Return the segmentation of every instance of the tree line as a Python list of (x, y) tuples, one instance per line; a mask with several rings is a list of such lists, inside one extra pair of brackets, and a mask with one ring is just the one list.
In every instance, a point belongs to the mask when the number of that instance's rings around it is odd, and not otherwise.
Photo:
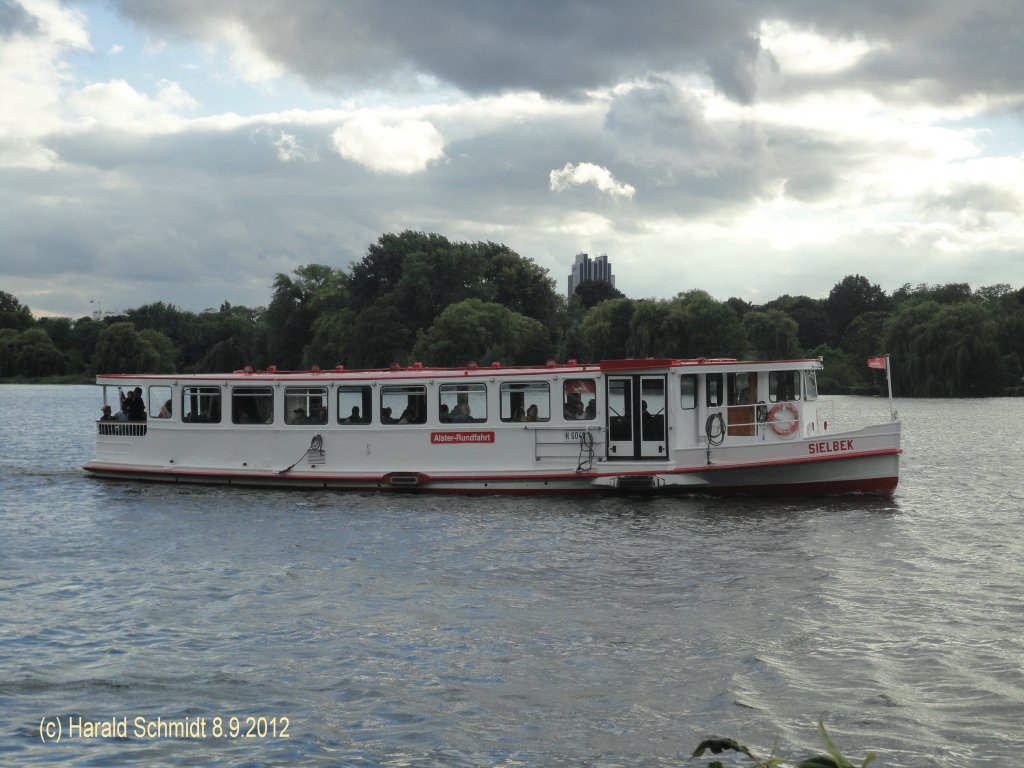
[(785, 295), (758, 306), (735, 297), (721, 302), (699, 288), (681, 292), (669, 299), (633, 299), (604, 283), (584, 282), (569, 301), (559, 294), (547, 271), (502, 244), (453, 242), (440, 235), (409, 231), (382, 235), (349, 270), (314, 263), (275, 277), (267, 307), (221, 306), (196, 314), (159, 301), (103, 318), (36, 317), (14, 296), (0, 290), (0, 378), (10, 381), (56, 377), (87, 378), (98, 373), (222, 372), (274, 364), (279, 370), (382, 367), (419, 361), (436, 367), (477, 363), (540, 364), (550, 359), (587, 361), (626, 357), (778, 359), (821, 356), (826, 364), (818, 383), (822, 392), (872, 394), (885, 387), (881, 373), (866, 367), (866, 359), (888, 353), (892, 358), (894, 392), (903, 397), (962, 397), (1024, 394), (1024, 291), (1002, 283), (972, 291), (968, 284), (905, 285), (890, 295), (861, 275), (844, 276), (824, 299)]

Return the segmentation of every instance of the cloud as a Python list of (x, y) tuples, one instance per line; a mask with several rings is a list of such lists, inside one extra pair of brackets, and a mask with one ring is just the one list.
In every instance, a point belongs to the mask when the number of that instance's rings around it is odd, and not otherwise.
[(55, 154), (46, 147), (42, 139), (62, 126), (61, 100), (64, 87), (69, 77), (63, 57), (70, 52), (91, 50), (84, 18), (78, 11), (62, 8), (58, 3), (35, 0), (12, 6), (4, 2), (0, 25), (0, 94), (3, 106), (0, 110), (0, 167), (49, 168), (58, 160)]
[(87, 125), (96, 125), (108, 130), (122, 130), (137, 133), (158, 133), (182, 129), (181, 113), (193, 110), (198, 106), (197, 102), (183, 90), (178, 83), (164, 80), (160, 82), (156, 96), (151, 97), (137, 91), (123, 79), (92, 84), (69, 96), (66, 102), (80, 121)]
[(573, 186), (591, 185), (612, 197), (619, 197), (632, 198), (636, 191), (634, 187), (628, 184), (618, 182), (606, 168), (589, 163), (584, 162), (574, 165), (568, 162), (559, 170), (552, 170), (549, 175), (550, 181), (550, 190), (557, 192), (562, 192)]
[(410, 174), (423, 171), (433, 161), (440, 159), (444, 154), (444, 141), (440, 133), (430, 121), (404, 118), (389, 122), (367, 111), (348, 119), (331, 134), (332, 145), (338, 154), (377, 173), (392, 174)]
[[(265, 304), (273, 275), (312, 262), (346, 266), (382, 233), (411, 228), (467, 240), (499, 240), (563, 277), (575, 252), (608, 252), (622, 289), (632, 295), (666, 295), (697, 286), (723, 298), (755, 289), (761, 300), (785, 293), (825, 294), (851, 264), (885, 287), (940, 280), (1024, 283), (1024, 233), (1019, 222), (1024, 199), (1023, 56), (1008, 5), (935, 2), (826, 4), (779, 0), (766, 18), (747, 2), (695, 3), (653, 0), (638, 10), (610, 0), (570, 0), (545, 7), (495, 3), (304, 1), (191, 0), (163, 3), (118, 0), (98, 6), (0, 2), (0, 225), (5, 249), (0, 275), (7, 291), (46, 298), (45, 310), (72, 314), (102, 293), (121, 308), (164, 299), (198, 310), (221, 302)], [(105, 55), (90, 55), (90, 23)], [(127, 53), (105, 54), (114, 39)]]

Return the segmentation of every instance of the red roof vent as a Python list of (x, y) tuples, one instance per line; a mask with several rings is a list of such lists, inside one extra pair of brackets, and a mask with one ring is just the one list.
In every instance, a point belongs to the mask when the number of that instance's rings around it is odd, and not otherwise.
[(568, 359), (566, 363), (567, 366), (576, 366), (577, 364), (577, 360), (575, 359)]
[(410, 367), (410, 369), (420, 370), (424, 368), (424, 364), (420, 361), (418, 361), (413, 363)]
[(558, 366), (556, 360), (552, 359), (548, 359), (546, 362), (546, 366), (550, 368)]
[(271, 364), (267, 366), (267, 372), (271, 373), (275, 373), (278, 371), (278, 367), (273, 364)]
[(318, 364), (314, 364), (311, 369), (312, 373), (317, 374), (321, 372), (321, 368)]
[(469, 361), (466, 366), (466, 367), (470, 369), (474, 369), (478, 368), (478, 365), (476, 361)]
[(503, 364), (499, 361), (493, 361), (490, 366), (492, 368), (501, 368)]
[(396, 361), (392, 362), (390, 366), (390, 370), (395, 371), (401, 370), (401, 368), (400, 364)]
[(340, 364), (335, 366), (334, 370), (338, 372), (344, 371), (345, 370), (345, 366)]

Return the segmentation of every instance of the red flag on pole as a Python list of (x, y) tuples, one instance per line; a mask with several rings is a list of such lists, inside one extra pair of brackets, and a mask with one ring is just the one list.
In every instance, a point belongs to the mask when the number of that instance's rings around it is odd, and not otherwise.
[(867, 359), (867, 366), (870, 368), (884, 370), (886, 369), (886, 361), (885, 357), (873, 357)]

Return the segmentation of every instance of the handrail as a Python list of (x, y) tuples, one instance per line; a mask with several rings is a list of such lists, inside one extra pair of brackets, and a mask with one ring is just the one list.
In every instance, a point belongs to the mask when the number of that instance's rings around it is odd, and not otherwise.
[(97, 434), (104, 436), (133, 437), (140, 437), (147, 435), (148, 427), (147, 422), (139, 422), (108, 420), (97, 420)]

